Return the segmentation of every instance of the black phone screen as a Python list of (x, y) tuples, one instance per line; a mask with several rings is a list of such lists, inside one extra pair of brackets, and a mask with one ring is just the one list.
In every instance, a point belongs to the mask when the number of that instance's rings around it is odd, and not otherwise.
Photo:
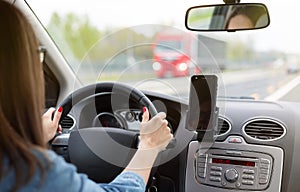
[(189, 100), (189, 109), (188, 114), (187, 121), (186, 125), (188, 130), (197, 131), (205, 131), (214, 129), (215, 119), (214, 114), (216, 111), (216, 106), (217, 84), (217, 76), (213, 75), (195, 75), (191, 77), (191, 82)]

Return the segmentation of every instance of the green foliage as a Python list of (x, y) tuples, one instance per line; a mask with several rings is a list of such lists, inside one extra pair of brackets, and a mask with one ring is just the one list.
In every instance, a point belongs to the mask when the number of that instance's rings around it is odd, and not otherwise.
[(48, 32), (49, 32), (54, 40), (62, 50), (64, 52), (69, 52), (69, 49), (73, 55), (77, 59), (81, 59), (87, 52), (101, 37), (101, 32), (94, 26), (90, 22), (87, 16), (80, 17), (71, 13), (62, 18), (55, 12), (52, 16), (50, 21), (47, 27)]
[(151, 38), (147, 37), (128, 28), (117, 31), (111, 29), (99, 30), (97, 27), (93, 26), (89, 20), (88, 16), (80, 16), (70, 13), (62, 17), (55, 13), (54, 12), (47, 27), (48, 31), (60, 49), (67, 58), (73, 58), (77, 60), (87, 59), (89, 62), (98, 61), (106, 61), (111, 60), (123, 54), (136, 58), (148, 59), (152, 58), (151, 46), (147, 45), (143, 45), (151, 42)]

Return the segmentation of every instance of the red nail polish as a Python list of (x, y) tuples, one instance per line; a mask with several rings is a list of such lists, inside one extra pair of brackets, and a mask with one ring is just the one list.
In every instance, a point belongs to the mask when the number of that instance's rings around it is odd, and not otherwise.
[(146, 112), (147, 108), (146, 110), (146, 107), (143, 107), (143, 113)]
[(63, 108), (61, 107), (59, 107), (58, 112), (62, 112)]

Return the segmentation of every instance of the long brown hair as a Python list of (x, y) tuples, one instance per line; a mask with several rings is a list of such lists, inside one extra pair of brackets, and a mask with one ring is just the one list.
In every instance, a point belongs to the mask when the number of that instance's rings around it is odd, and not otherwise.
[[(37, 168), (43, 169), (37, 157), (32, 153), (32, 149), (37, 147), (41, 148), (45, 147), (43, 136), (41, 113), (44, 108), (44, 83), (42, 71), (42, 65), (40, 62), (38, 48), (39, 44), (32, 28), (30, 24), (23, 14), (16, 8), (12, 5), (0, 0), (0, 24), (1, 28), (0, 33), (0, 179), (6, 175), (7, 171), (13, 169), (15, 176), (15, 182), (13, 185), (13, 191), (26, 184), (34, 175)], [(27, 171), (24, 173), (24, 165)]]

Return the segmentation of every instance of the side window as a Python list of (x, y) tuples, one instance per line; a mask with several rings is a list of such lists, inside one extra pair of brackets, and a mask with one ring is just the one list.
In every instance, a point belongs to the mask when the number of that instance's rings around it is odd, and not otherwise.
[(43, 68), (44, 70), (45, 88), (45, 107), (47, 108), (51, 107), (56, 106), (58, 100), (59, 92), (60, 88), (59, 83), (55, 76), (48, 66), (45, 63)]

